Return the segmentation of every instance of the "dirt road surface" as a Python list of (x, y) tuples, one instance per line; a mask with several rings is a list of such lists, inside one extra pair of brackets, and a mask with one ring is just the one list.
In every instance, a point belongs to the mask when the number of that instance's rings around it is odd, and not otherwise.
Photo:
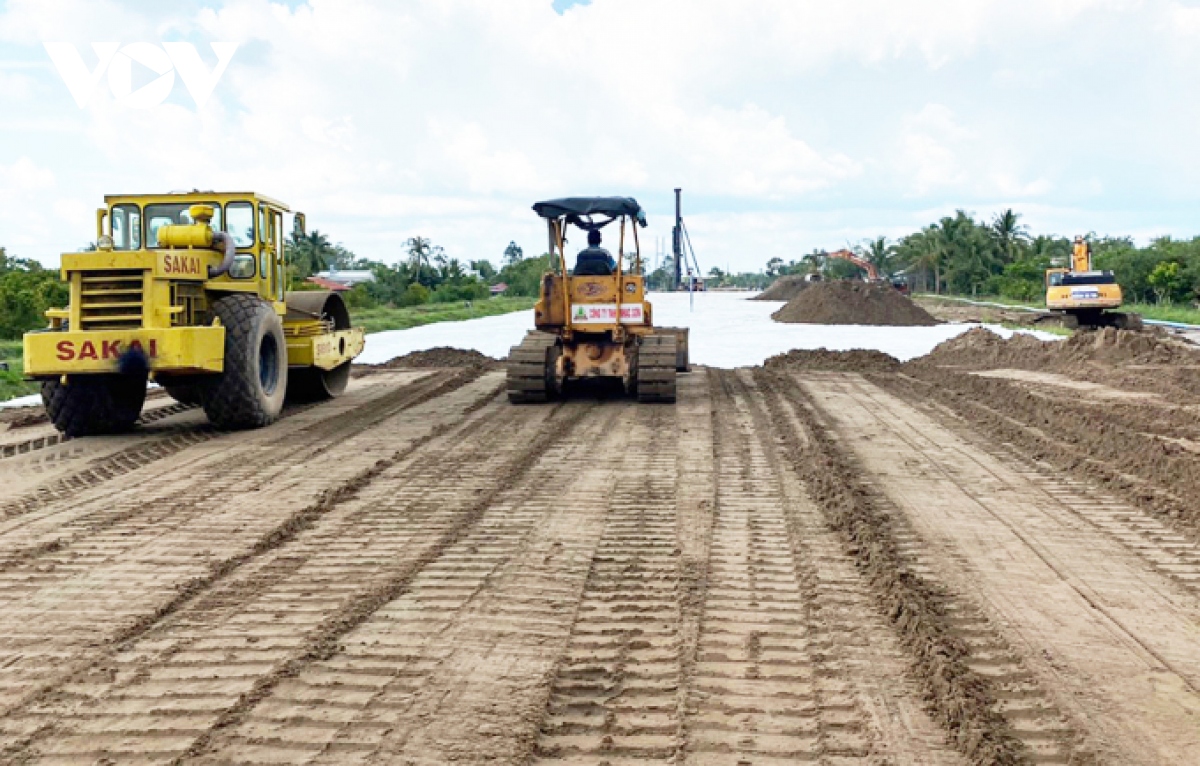
[[(658, 407), (595, 397), (517, 408), (503, 398), (503, 373), (489, 368), (376, 369), (335, 402), (291, 410), (271, 429), (231, 434), (210, 430), (196, 410), (155, 400), (134, 434), (64, 441), (36, 421), (0, 432), (0, 763), (461, 764), (779, 766), (783, 764), (1200, 763), (1200, 551), (1195, 514), (1197, 409), (1172, 389), (1135, 396), (1021, 371), (698, 369), (680, 379), (678, 404)], [(1115, 465), (1084, 423), (1098, 412), (1132, 458)]]

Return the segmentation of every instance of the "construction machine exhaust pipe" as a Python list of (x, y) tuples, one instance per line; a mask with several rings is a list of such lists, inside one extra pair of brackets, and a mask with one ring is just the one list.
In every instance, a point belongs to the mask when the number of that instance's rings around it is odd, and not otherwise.
[(208, 278), (212, 279), (228, 273), (233, 264), (234, 259), (236, 255), (237, 247), (232, 235), (225, 232), (217, 231), (213, 233), (212, 240), (214, 245), (221, 245), (224, 249), (224, 256), (220, 264), (215, 267), (210, 266), (208, 269)]

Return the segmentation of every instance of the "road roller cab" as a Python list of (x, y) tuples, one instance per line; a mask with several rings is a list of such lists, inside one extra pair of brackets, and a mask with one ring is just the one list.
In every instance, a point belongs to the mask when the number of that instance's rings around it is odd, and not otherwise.
[[(687, 329), (655, 328), (651, 303), (647, 300), (637, 229), (646, 226), (645, 213), (635, 199), (620, 197), (579, 197), (550, 200), (533, 205), (534, 211), (547, 221), (552, 269), (542, 276), (539, 299), (535, 307), (535, 330), (513, 349), (508, 360), (508, 396), (515, 403), (541, 402), (556, 398), (571, 379), (612, 378), (621, 380), (627, 392), (637, 395), (640, 401), (675, 401), (675, 372), (687, 369)], [(569, 225), (593, 235), (613, 223), (620, 224), (608, 239), (616, 242), (615, 268), (569, 269), (566, 235)], [(598, 249), (598, 236), (597, 243), (584, 252), (593, 261), (605, 261), (608, 253)]]
[[(343, 300), (333, 292), (286, 292), (284, 217), (289, 211), (286, 205), (255, 193), (191, 193), (109, 196), (97, 214), (97, 238), (95, 250), (63, 254), (61, 271), (70, 291), (69, 306), (48, 311), (49, 326), (24, 337), (25, 375), (42, 381), (43, 399), (52, 422), (72, 436), (118, 431), (131, 427), (140, 413), (148, 379), (156, 381), (178, 400), (202, 406), (212, 423), (225, 428), (261, 427), (275, 420), (286, 398), (312, 400), (339, 395), (348, 382), (351, 360), (363, 350), (362, 328), (353, 328)], [(305, 217), (297, 212), (293, 228), (303, 233)]]

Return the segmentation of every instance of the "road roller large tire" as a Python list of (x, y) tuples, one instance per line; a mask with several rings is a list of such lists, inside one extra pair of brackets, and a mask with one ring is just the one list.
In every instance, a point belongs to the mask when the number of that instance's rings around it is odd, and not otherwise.
[(671, 403), (676, 401), (677, 353), (675, 336), (670, 334), (655, 334), (642, 339), (637, 355), (636, 382), (637, 401), (645, 403)]
[(558, 397), (560, 389), (557, 373), (558, 359), (561, 353), (557, 336), (553, 334), (531, 331), (520, 344), (512, 348), (506, 364), (507, 374), (507, 391), (510, 402), (519, 404), (548, 402)]
[(71, 376), (65, 386), (58, 379), (43, 381), (41, 394), (47, 415), (56, 428), (68, 436), (75, 437), (123, 432), (133, 427), (140, 415), (146, 394), (146, 375), (103, 374)]
[(225, 328), (224, 369), (203, 391), (203, 406), (208, 419), (219, 428), (238, 429), (263, 427), (277, 419), (283, 407), (288, 379), (287, 349), (281, 320), (270, 304), (253, 295), (237, 294), (222, 298), (213, 305), (213, 312)]
[[(337, 397), (344, 392), (350, 379), (351, 363), (347, 362), (331, 370), (325, 370), (315, 367), (290, 369), (287, 390), (287, 399), (296, 403), (320, 401)], [(341, 296), (331, 291), (300, 291), (287, 293), (285, 299), (289, 318), (321, 319), (333, 332), (351, 328), (350, 314)]]
[(160, 384), (166, 392), (170, 396), (178, 402), (185, 405), (198, 406), (202, 404), (203, 398), (203, 389), (209, 381), (204, 377), (187, 378), (180, 377), (172, 378), (170, 383), (165, 379), (158, 379)]
[(346, 362), (331, 370), (324, 370), (315, 367), (290, 369), (287, 391), (287, 400), (298, 403), (316, 402), (335, 398), (345, 391), (351, 376), (351, 362)]

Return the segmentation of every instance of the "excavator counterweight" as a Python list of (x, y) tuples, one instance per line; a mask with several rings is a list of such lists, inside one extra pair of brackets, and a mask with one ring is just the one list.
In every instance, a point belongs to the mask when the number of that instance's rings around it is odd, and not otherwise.
[(1073, 245), (1070, 268), (1053, 268), (1046, 271), (1046, 304), (1048, 309), (1063, 316), (1064, 324), (1072, 329), (1112, 326), (1122, 329), (1140, 329), (1142, 324), (1140, 315), (1115, 311), (1123, 304), (1122, 290), (1111, 271), (1093, 269), (1091, 246), (1083, 237), (1076, 237)]

